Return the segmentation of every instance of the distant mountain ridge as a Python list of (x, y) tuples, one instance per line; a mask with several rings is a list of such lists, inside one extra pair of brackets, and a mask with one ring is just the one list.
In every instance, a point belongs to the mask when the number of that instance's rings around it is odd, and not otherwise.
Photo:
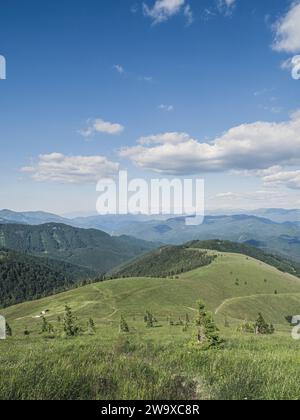
[(40, 211), (22, 212), (16, 212), (8, 209), (0, 210), (0, 221), (14, 223), (27, 224), (31, 225), (35, 225), (47, 223), (59, 223), (70, 222), (70, 220), (54, 214)]
[(141, 223), (130, 223), (117, 231), (118, 234), (124, 234), (133, 235), (138, 238), (168, 244), (178, 245), (193, 240), (211, 240), (218, 239), (241, 243), (248, 243), (271, 253), (279, 254), (296, 261), (300, 261), (300, 226), (293, 223), (277, 223), (265, 218), (259, 218), (255, 216), (239, 215), (231, 216), (209, 216), (205, 217), (203, 224), (196, 226), (187, 226), (183, 217), (175, 218), (160, 222), (152, 221)]
[(39, 225), (43, 223), (64, 223), (65, 225), (87, 229), (96, 229), (114, 236), (126, 235), (147, 241), (178, 245), (193, 240), (202, 240), (219, 239), (248, 244), (275, 254), (279, 254), (300, 262), (300, 222), (297, 220), (300, 210), (276, 209), (259, 209), (254, 211), (247, 211), (247, 215), (243, 213), (227, 215), (207, 215), (202, 225), (191, 227), (185, 225), (185, 217), (177, 217), (152, 219), (152, 217), (127, 215), (123, 216), (97, 216), (79, 217), (72, 219), (68, 219), (48, 213), (40, 212), (30, 212), (18, 213), (7, 210), (0, 211), (0, 222), (5, 224), (18, 223), (33, 225)]
[(113, 237), (104, 232), (94, 229), (82, 229), (63, 224), (52, 223), (33, 226), (29, 225), (11, 224), (0, 224), (0, 247), (14, 250), (20, 252), (42, 257), (46, 257), (63, 261), (93, 270), (99, 275), (103, 274), (114, 267), (157, 247), (159, 244), (152, 243), (123, 235), (120, 237)]

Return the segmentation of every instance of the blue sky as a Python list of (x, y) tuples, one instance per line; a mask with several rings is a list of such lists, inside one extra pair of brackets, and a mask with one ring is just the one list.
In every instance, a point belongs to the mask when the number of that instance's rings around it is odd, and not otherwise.
[(144, 2), (127, 0), (58, 0), (41, 2), (36, 0), (1, 0), (0, 31), (0, 52), (7, 60), (7, 80), (0, 80), (0, 139), (2, 152), (0, 159), (0, 207), (21, 210), (39, 209), (62, 213), (94, 210), (97, 197), (95, 187), (99, 175), (112, 175), (119, 168), (127, 168), (132, 176), (197, 176), (206, 179), (207, 208), (246, 207), (300, 207), (300, 124), (299, 103), (300, 81), (291, 77), (291, 58), (300, 54), (300, 32), (292, 26), (300, 15), (300, 4), (286, 0), (148, 0)]

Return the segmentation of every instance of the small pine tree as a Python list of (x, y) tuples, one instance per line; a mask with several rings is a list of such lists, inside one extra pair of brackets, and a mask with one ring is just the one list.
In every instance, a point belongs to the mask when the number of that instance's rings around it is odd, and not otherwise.
[(45, 317), (42, 317), (42, 323), (41, 332), (44, 333), (48, 332), (48, 323)]
[(207, 312), (204, 304), (200, 300), (198, 303), (198, 315), (196, 321), (196, 326), (198, 327), (196, 337), (196, 343), (193, 344), (201, 345), (201, 347), (206, 349), (214, 347), (218, 347), (222, 344), (222, 340), (219, 336), (219, 330), (216, 325), (211, 314)]
[(27, 327), (25, 327), (24, 334), (24, 335), (28, 337), (30, 334), (30, 332)]
[(122, 316), (121, 316), (119, 328), (119, 332), (122, 333), (128, 333), (129, 331), (129, 327), (124, 317)]
[(42, 318), (42, 322), (41, 333), (43, 334), (47, 333), (52, 334), (54, 333), (54, 328), (52, 324), (47, 321), (45, 317)]
[(258, 315), (258, 318), (255, 324), (255, 330), (257, 335), (262, 335), (273, 334), (275, 331), (275, 329), (273, 325), (272, 324), (270, 325), (266, 322), (262, 314), (260, 312)]
[(153, 328), (156, 321), (152, 313), (148, 311), (147, 311), (144, 317), (144, 322), (146, 323), (146, 327), (149, 328)]
[(95, 334), (96, 330), (95, 324), (93, 319), (91, 318), (89, 318), (88, 323), (88, 331), (90, 335)]
[(65, 308), (65, 313), (63, 321), (64, 323), (64, 331), (67, 337), (72, 337), (79, 335), (80, 329), (76, 323), (76, 319), (73, 314), (71, 310), (71, 308), (66, 305)]
[(12, 330), (9, 324), (6, 322), (6, 335), (7, 337), (11, 337), (12, 335)]

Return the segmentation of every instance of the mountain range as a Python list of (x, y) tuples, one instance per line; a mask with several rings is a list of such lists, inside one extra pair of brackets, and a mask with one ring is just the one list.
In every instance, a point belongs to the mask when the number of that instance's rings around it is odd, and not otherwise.
[[(208, 240), (215, 239), (226, 240), (248, 244), (274, 254), (281, 255), (299, 262), (300, 258), (300, 210), (294, 209), (260, 209), (249, 211), (245, 214), (234, 214), (206, 216), (203, 224), (196, 226), (185, 226), (185, 219), (181, 217), (159, 218), (155, 219), (145, 216), (100, 216), (78, 217), (71, 219), (44, 212), (14, 212), (10, 210), (0, 210), (0, 221), (3, 225), (18, 224), (38, 226), (42, 224), (56, 223), (77, 228), (99, 230), (115, 237), (124, 235), (136, 238), (143, 241), (150, 241), (156, 243), (179, 245), (192, 240)], [(97, 260), (88, 251), (87, 260)], [(77, 259), (76, 253), (69, 257), (72, 263)], [(60, 255), (66, 256), (60, 252), (56, 253), (55, 258)], [(111, 266), (115, 266), (116, 259), (114, 257)], [(87, 239), (84, 247), (89, 247)], [(105, 271), (110, 268), (105, 263)], [(136, 256), (134, 251), (130, 256)]]

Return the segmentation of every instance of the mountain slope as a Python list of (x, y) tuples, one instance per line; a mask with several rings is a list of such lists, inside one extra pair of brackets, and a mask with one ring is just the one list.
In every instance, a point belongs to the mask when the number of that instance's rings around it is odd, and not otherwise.
[[(284, 328), (290, 328), (287, 319), (298, 306), (300, 293), (300, 280), (292, 275), (283, 273), (261, 262), (239, 254), (224, 254), (217, 253), (217, 257), (210, 265), (179, 275), (177, 279), (137, 278), (118, 279), (90, 285), (37, 301), (19, 305), (5, 309), (3, 313), (12, 324), (15, 331), (21, 331), (26, 325), (32, 331), (38, 331), (40, 327), (40, 321), (33, 318), (46, 308), (50, 311), (46, 318), (55, 322), (58, 315), (63, 314), (65, 303), (72, 308), (79, 320), (83, 320), (91, 316), (95, 321), (100, 334), (109, 334), (113, 327), (117, 329), (121, 313), (130, 321), (130, 325), (141, 334), (147, 334), (143, 325), (143, 315), (147, 309), (152, 311), (159, 322), (165, 323), (167, 317), (173, 318), (184, 317), (187, 312), (192, 319), (195, 313), (195, 302), (200, 298), (204, 300), (209, 309), (215, 313), (218, 320), (223, 323), (225, 315), (229, 315), (233, 322), (239, 322), (245, 319), (256, 320), (258, 308), (263, 312), (269, 322), (274, 322)], [(237, 299), (233, 310), (228, 311), (227, 305), (230, 299)], [(159, 329), (152, 332), (163, 338), (166, 332), (164, 327), (163, 332)], [(264, 298), (265, 308), (260, 305), (260, 300)], [(250, 298), (252, 303), (245, 305), (244, 301), (249, 302)], [(290, 306), (292, 296), (294, 304)], [(273, 310), (269, 311), (269, 302)]]
[(135, 277), (139, 276), (150, 277), (160, 277), (171, 276), (211, 264), (215, 258), (215, 252), (235, 253), (244, 255), (256, 259), (276, 268), (281, 271), (300, 277), (300, 264), (293, 263), (285, 258), (268, 254), (261, 250), (248, 245), (236, 243), (228, 241), (212, 240), (208, 241), (192, 241), (180, 246), (172, 246), (164, 247), (148, 253), (113, 270), (114, 277)]
[(211, 264), (215, 258), (214, 253), (209, 253), (205, 250), (197, 249), (184, 245), (182, 246), (175, 246), (163, 247), (157, 250), (151, 252), (133, 261), (132, 261), (113, 271), (115, 277), (164, 277), (177, 275), (182, 273), (188, 271)]
[(30, 256), (6, 249), (0, 249), (0, 307), (7, 306), (28, 300), (35, 299), (62, 291), (72, 287), (76, 284), (80, 284), (80, 281), (95, 277), (95, 273), (90, 270), (63, 262), (49, 259)]
[[(208, 266), (188, 272), (176, 279), (138, 278), (118, 279), (90, 285), (47, 298), (14, 306), (1, 311), (12, 328), (13, 336), (1, 342), (0, 367), (0, 398), (9, 399), (116, 400), (201, 400), (205, 399), (272, 400), (299, 399), (299, 343), (290, 337), (291, 327), (286, 319), (293, 313), (299, 313), (300, 280), (241, 254), (226, 254), (222, 253)], [(222, 336), (225, 340), (224, 348), (202, 351), (193, 350), (187, 346), (194, 338), (197, 328), (194, 321), (197, 315), (196, 302), (200, 297), (213, 312)], [(260, 336), (242, 333), (237, 328), (244, 320), (255, 321), (260, 308), (268, 323), (275, 323), (275, 334), (271, 336)], [(85, 330), (80, 336), (67, 339), (62, 337), (64, 325), (62, 321), (66, 304), (71, 308), (76, 318), (76, 323)], [(43, 323), (40, 315), (44, 310), (46, 320), (54, 329), (54, 334), (41, 334)], [(147, 328), (143, 318), (147, 310), (151, 312), (157, 321), (154, 328)], [(119, 333), (121, 315), (126, 319), (130, 329), (129, 333)], [(87, 333), (87, 322), (91, 317), (95, 323), (95, 332)], [(189, 322), (187, 328), (181, 325), (187, 318)]]
[(156, 247), (158, 245), (133, 238), (125, 236), (119, 237), (112, 237), (105, 233), (97, 230), (76, 228), (62, 224), (47, 224), (35, 226), (10, 224), (0, 224), (0, 247), (2, 247), (37, 256), (46, 256), (55, 259), (63, 260), (69, 263), (86, 267), (95, 271), (99, 274), (102, 274), (116, 266), (123, 263)]

